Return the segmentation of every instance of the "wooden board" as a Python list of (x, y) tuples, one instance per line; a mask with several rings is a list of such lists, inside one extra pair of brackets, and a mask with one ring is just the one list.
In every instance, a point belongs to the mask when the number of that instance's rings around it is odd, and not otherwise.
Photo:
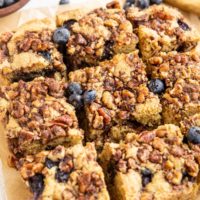
[[(0, 156), (2, 163), (0, 161), (0, 200), (26, 200), (30, 198), (30, 195), (25, 185), (16, 170), (8, 166), (7, 159), (9, 155), (6, 140), (5, 132), (1, 124), (0, 127)], [(15, 27), (19, 24), (18, 22), (22, 23), (21, 19), (29, 19), (36, 16), (49, 17), (54, 17), (52, 13), (52, 9), (44, 8), (43, 9), (35, 10), (27, 11), (23, 13), (17, 13), (2, 19), (0, 19), (0, 28), (1, 32), (3, 28), (8, 28), (7, 23), (12, 22), (8, 29), (13, 28), (17, 28)], [(84, 5), (89, 5), (90, 8), (97, 7), (107, 4), (105, 3), (110, 1), (108, 0), (81, 0), (82, 4), (77, 4), (76, 2), (80, 0), (72, 0), (73, 4), (65, 6), (60, 7), (57, 12), (61, 12), (61, 11), (74, 9), (78, 7), (84, 7)], [(200, 18), (193, 14), (184, 13), (184, 14), (189, 21), (200, 31)], [(200, 200), (200, 196), (196, 200)], [(15, 19), (17, 21), (11, 21)]]

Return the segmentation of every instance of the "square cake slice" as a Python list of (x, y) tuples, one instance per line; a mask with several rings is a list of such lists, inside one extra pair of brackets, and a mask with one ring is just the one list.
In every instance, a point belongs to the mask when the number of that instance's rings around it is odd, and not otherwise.
[(197, 74), (194, 75), (195, 76), (197, 75), (198, 79), (193, 79), (189, 78), (183, 79), (178, 79), (172, 88), (168, 88), (165, 92), (161, 99), (162, 105), (162, 114), (164, 122), (165, 123), (172, 123), (178, 125), (179, 125), (182, 120), (186, 117), (186, 118), (198, 113), (200, 113), (200, 75), (199, 78)]
[(180, 52), (172, 51), (174, 52), (164, 53), (165, 52), (158, 54), (159, 55), (153, 57), (148, 60), (147, 69), (148, 73), (152, 79), (158, 79), (163, 80), (167, 88), (172, 87), (173, 87), (177, 80), (180, 79), (186, 79), (199, 80), (200, 82), (200, 58), (199, 53), (195, 51), (183, 53), (178, 53)]
[(26, 182), (35, 199), (46, 200), (110, 200), (109, 195), (105, 185), (104, 176), (102, 169), (96, 161), (96, 151), (93, 144), (89, 143), (84, 147), (80, 144), (69, 148), (66, 148), (62, 146), (57, 146), (54, 150), (48, 151), (43, 151), (33, 156), (29, 156), (19, 161), (19, 170), (23, 178)]
[(73, 67), (82, 66), (80, 67), (98, 65), (100, 61), (112, 58), (114, 54), (121, 53), (128, 53), (135, 50), (138, 42), (137, 36), (133, 33), (133, 29), (131, 23), (127, 20), (125, 15), (125, 11), (118, 9), (105, 9), (101, 8), (93, 11), (84, 16), (71, 26), (71, 35), (67, 44), (67, 54), (71, 63), (72, 63)]
[(116, 200), (131, 200), (135, 199), (146, 200), (161, 200), (196, 199), (199, 186), (199, 156), (195, 155), (193, 151), (187, 146), (189, 145), (183, 143), (183, 136), (179, 128), (174, 125), (163, 125), (152, 131), (144, 131), (138, 134), (130, 133), (124, 143), (106, 143), (102, 152), (100, 155), (100, 160), (105, 173), (107, 184), (112, 198)]
[(10, 39), (7, 44), (7, 49), (8, 59), (9, 65), (3, 65), (0, 69), (0, 73), (2, 77), (9, 82), (12, 82), (21, 80), (30, 81), (36, 77), (43, 76), (49, 76), (57, 74), (60, 76), (65, 76), (66, 68), (65, 63), (64, 65), (62, 55), (57, 49), (57, 44), (54, 43), (52, 38), (54, 31), (56, 27), (55, 23), (47, 19), (41, 20), (33, 20), (28, 22), (17, 28)]
[(168, 52), (176, 50), (179, 51), (187, 51), (195, 48), (200, 38), (198, 32), (190, 25), (179, 11), (173, 8), (167, 6), (161, 5), (154, 5), (156, 6), (151, 6), (147, 9), (143, 10), (139, 10), (138, 8), (131, 7), (127, 12), (127, 19), (131, 21), (135, 31), (138, 35), (139, 39), (139, 45), (144, 61), (151, 57), (161, 52)]
[(51, 78), (47, 78), (39, 77), (30, 82), (19, 81), (18, 83), (14, 83), (9, 86), (2, 87), (0, 93), (1, 99), (0, 104), (4, 114), (6, 114), (5, 119), (5, 128), (7, 135), (9, 147), (12, 153), (17, 157), (19, 157), (28, 154), (33, 154), (47, 148), (51, 148), (60, 144), (68, 146), (78, 143), (81, 143), (83, 138), (83, 131), (79, 128), (77, 119), (74, 108), (71, 104), (69, 104), (64, 96), (64, 87), (65, 83), (62, 81), (57, 81)]
[(84, 120), (87, 125), (88, 135), (88, 139), (95, 140), (98, 144), (113, 125), (126, 123), (130, 121), (136, 121), (144, 125), (152, 126), (159, 124), (160, 120), (161, 106), (158, 96), (157, 96), (150, 92), (147, 86), (147, 79), (145, 69), (145, 65), (139, 57), (137, 52), (133, 52), (129, 54), (118, 54), (111, 60), (100, 63), (100, 65), (96, 67), (91, 67), (78, 70), (70, 73), (69, 76), (69, 81), (72, 83), (78, 83), (82, 86), (82, 90), (93, 91), (96, 98), (92, 101), (88, 103), (87, 95), (83, 95), (85, 103), (86, 118)]

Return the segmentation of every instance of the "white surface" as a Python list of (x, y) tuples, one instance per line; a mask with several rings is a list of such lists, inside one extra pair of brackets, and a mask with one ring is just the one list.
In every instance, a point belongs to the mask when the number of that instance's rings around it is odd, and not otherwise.
[[(31, 8), (35, 8), (48, 7), (46, 6), (51, 7), (59, 5), (59, 1), (61, 0), (40, 0), (40, 3), (38, 3), (38, 0), (29, 0), (31, 1), (27, 3), (21, 10), (26, 10)], [(70, 4), (73, 5), (87, 3), (87, 0), (70, 0)], [(97, 0), (92, 0), (95, 1)]]

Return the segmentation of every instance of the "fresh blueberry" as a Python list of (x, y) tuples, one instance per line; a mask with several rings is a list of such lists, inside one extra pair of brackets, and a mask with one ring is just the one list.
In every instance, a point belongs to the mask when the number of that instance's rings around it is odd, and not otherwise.
[(80, 84), (75, 82), (73, 82), (69, 84), (67, 89), (70, 96), (72, 94), (77, 94), (81, 95), (82, 93), (82, 89)]
[(189, 25), (182, 21), (183, 20), (178, 19), (178, 21), (177, 21), (180, 27), (185, 31), (191, 30), (190, 29)]
[(189, 129), (187, 137), (188, 141), (194, 144), (200, 144), (200, 127), (195, 126), (193, 127), (192, 127)]
[(124, 5), (124, 9), (126, 9), (132, 6), (133, 4), (134, 6), (135, 0), (126, 0), (125, 4)]
[(78, 21), (74, 19), (69, 19), (71, 20), (64, 21), (63, 26), (64, 27), (69, 30), (71, 30), (72, 25)]
[(70, 34), (69, 30), (64, 27), (59, 27), (61, 28), (56, 29), (53, 35), (53, 41), (58, 44), (66, 44), (66, 43), (68, 40), (70, 36)]
[(17, 1), (13, 0), (3, 0), (5, 1), (4, 6), (10, 6), (10, 5), (15, 3)]
[(0, 8), (3, 7), (4, 3), (5, 0), (0, 0)]
[(59, 169), (58, 169), (55, 175), (55, 179), (56, 178), (58, 182), (67, 182), (67, 181), (69, 177), (69, 173), (64, 172)]
[(150, 4), (149, 0), (136, 0), (135, 5), (135, 6), (140, 8), (143, 9), (148, 8)]
[(144, 188), (148, 183), (150, 183), (151, 182), (153, 175), (151, 171), (152, 170), (150, 170), (146, 168), (147, 169), (142, 170), (141, 175), (142, 173), (142, 184)]
[(45, 59), (50, 61), (51, 59), (51, 53), (47, 51), (42, 51), (38, 53), (41, 54)]
[(162, 3), (164, 1), (162, 0), (150, 0), (150, 4), (152, 5), (153, 4), (157, 4), (157, 5)]
[(60, 4), (59, 2), (60, 5), (66, 4), (69, 4), (70, 1), (68, 0), (60, 0)]
[(72, 94), (71, 96), (70, 94), (68, 101), (69, 99), (69, 103), (70, 103), (77, 109), (81, 108), (83, 105), (82, 96), (78, 94)]
[(28, 181), (30, 186), (31, 191), (33, 192), (35, 197), (37, 197), (43, 192), (44, 186), (44, 175), (40, 174), (35, 174), (34, 176), (30, 177)]
[(50, 169), (51, 168), (55, 166), (58, 166), (59, 164), (59, 162), (55, 162), (51, 160), (48, 158), (46, 158), (45, 162), (45, 166)]
[(160, 93), (164, 92), (165, 88), (165, 85), (163, 81), (159, 79), (152, 79), (148, 85), (149, 90), (155, 94), (162, 94)]
[(89, 104), (93, 102), (95, 100), (96, 96), (96, 91), (94, 90), (88, 90), (90, 91), (85, 91), (83, 95), (84, 104)]

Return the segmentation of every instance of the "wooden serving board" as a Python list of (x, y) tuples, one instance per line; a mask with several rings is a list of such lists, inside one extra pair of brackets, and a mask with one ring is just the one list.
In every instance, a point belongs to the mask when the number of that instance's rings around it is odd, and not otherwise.
[[(5, 131), (2, 125), (0, 123), (0, 181), (0, 200), (25, 200), (30, 199), (30, 195), (24, 183), (20, 177), (19, 173), (14, 169), (9, 167), (7, 162), (9, 154), (7, 145), (6, 140)], [(20, 13), (19, 12), (5, 18), (0, 18), (0, 33), (4, 29), (11, 28), (15, 29), (18, 25), (22, 23), (22, 20), (27, 19), (34, 18), (39, 16), (46, 17), (55, 17), (52, 14), (52, 8), (44, 8), (35, 10), (31, 10)], [(81, 8), (87, 5), (87, 7), (92, 8), (102, 6), (111, 0), (71, 0), (72, 4), (66, 5), (58, 8), (58, 12), (75, 9), (76, 8)], [(200, 19), (197, 15), (189, 13), (184, 12), (184, 14), (189, 21), (198, 29), (200, 34)], [(197, 199), (200, 200), (200, 194)], [(38, 0), (39, 4), (40, 0)], [(7, 25), (12, 24), (9, 26)], [(188, 1), (194, 1), (190, 0)]]

